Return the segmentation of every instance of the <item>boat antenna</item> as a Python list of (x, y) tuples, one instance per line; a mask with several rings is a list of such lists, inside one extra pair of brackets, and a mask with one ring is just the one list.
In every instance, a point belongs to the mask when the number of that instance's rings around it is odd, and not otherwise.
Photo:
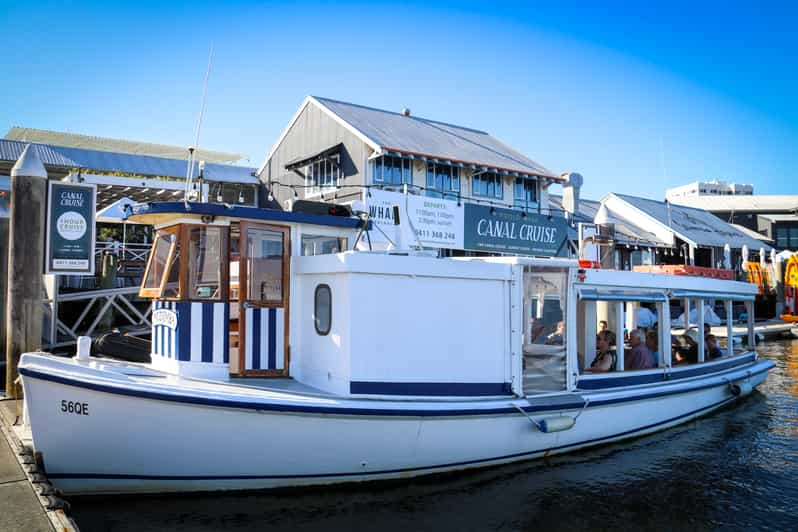
[(194, 144), (188, 148), (189, 154), (187, 168), (187, 172), (184, 195), (184, 203), (188, 209), (188, 201), (192, 196), (192, 184), (196, 154), (198, 148), (202, 123), (204, 116), (206, 102), (207, 90), (212, 63), (213, 51), (213, 43), (211, 40), (207, 67), (203, 87), (199, 114), (195, 129)]

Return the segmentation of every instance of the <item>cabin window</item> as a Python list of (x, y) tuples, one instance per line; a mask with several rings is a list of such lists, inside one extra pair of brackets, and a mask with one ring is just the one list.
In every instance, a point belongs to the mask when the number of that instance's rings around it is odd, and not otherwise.
[(331, 290), (329, 286), (325, 284), (321, 284), (316, 287), (314, 298), (314, 324), (317, 334), (324, 336), (330, 333), (331, 326), (331, 317), (332, 313), (331, 298)]
[(523, 279), (524, 299), (523, 368), (523, 388), (525, 393), (550, 391), (566, 389), (566, 376), (567, 330), (565, 316), (567, 300), (568, 268), (525, 266)]
[(172, 227), (156, 231), (156, 238), (151, 251), (146, 271), (140, 292), (141, 297), (163, 297), (165, 274), (169, 271), (169, 279), (173, 284), (178, 280), (179, 268), (171, 268), (180, 262), (173, 259), (180, 251), (175, 249), (178, 245), (178, 235), (179, 227)]
[(348, 239), (340, 237), (321, 235), (302, 235), (301, 242), (302, 256), (308, 256), (339, 253), (348, 249)]
[(250, 227), (247, 231), (247, 258), (248, 294), (250, 300), (263, 302), (282, 303), (284, 290), (283, 253), (284, 245), (282, 232)]
[(165, 298), (180, 298), (180, 264), (181, 242), (177, 235), (174, 235), (175, 241), (166, 267), (167, 275), (162, 295)]
[(189, 226), (188, 233), (188, 261), (189, 297), (193, 299), (210, 300), (220, 300), (222, 296), (221, 284), (223, 257), (223, 228), (211, 226)]

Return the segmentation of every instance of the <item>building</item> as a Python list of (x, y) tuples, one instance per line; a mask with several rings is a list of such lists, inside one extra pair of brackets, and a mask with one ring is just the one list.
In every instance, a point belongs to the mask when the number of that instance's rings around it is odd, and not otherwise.
[(478, 130), (413, 116), (409, 110), (394, 112), (318, 97), (306, 98), (269, 153), (258, 175), (268, 185), (281, 204), (296, 197), (344, 202), (360, 198), (364, 187), (402, 190), (406, 184), (410, 193), (440, 198), (451, 198), (534, 212), (548, 213), (548, 190), (550, 185), (564, 182), (563, 178), (487, 133)]
[[(575, 222), (610, 227), (614, 251), (611, 266), (620, 269), (629, 269), (637, 265), (664, 264), (691, 264), (708, 267), (723, 267), (724, 247), (727, 243), (731, 249), (732, 267), (739, 267), (743, 246), (747, 246), (753, 258), (763, 247), (767, 253), (771, 248), (768, 244), (739, 229), (704, 210), (655, 200), (622, 194), (610, 193), (598, 201), (580, 199), (573, 218)], [(564, 208), (559, 196), (551, 195), (551, 201), (553, 209)]]
[(666, 199), (671, 200), (678, 197), (712, 196), (743, 195), (753, 195), (753, 185), (745, 184), (727, 183), (716, 179), (711, 181), (699, 181), (677, 187), (671, 188), (666, 190)]
[(798, 194), (770, 195), (742, 194), (713, 196), (696, 194), (694, 195), (670, 196), (671, 203), (696, 208), (705, 209), (724, 221), (744, 227), (761, 235), (765, 241), (771, 241), (777, 250), (798, 250)]

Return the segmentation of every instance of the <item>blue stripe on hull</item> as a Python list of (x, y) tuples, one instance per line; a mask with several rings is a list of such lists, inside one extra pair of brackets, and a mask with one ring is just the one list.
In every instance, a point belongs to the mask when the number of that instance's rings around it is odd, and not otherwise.
[(276, 309), (268, 309), (268, 369), (276, 369)]
[(229, 347), (230, 337), (229, 329), (230, 317), (230, 304), (225, 303), (224, 306), (224, 311), (223, 334), (224, 339), (223, 346), (223, 362), (227, 365), (229, 362), (229, 353), (230, 345)]
[(261, 368), (260, 360), (261, 354), (261, 310), (257, 308), (252, 311), (252, 322), (251, 326), (248, 325), (249, 332), (252, 332), (252, 340), (251, 344), (252, 348), (252, 369), (256, 370)]
[(175, 332), (177, 336), (175, 347), (176, 351), (176, 358), (181, 361), (191, 361), (191, 307), (192, 303), (186, 302), (178, 302), (176, 305), (176, 312), (179, 319), (177, 329)]
[(200, 303), (202, 306), (202, 310), (201, 347), (201, 361), (209, 363), (213, 361), (213, 345), (214, 323), (213, 319), (214, 313), (214, 303)]

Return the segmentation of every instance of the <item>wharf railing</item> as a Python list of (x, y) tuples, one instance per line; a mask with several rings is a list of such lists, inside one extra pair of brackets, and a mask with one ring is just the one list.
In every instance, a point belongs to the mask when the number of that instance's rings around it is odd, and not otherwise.
[[(63, 294), (55, 290), (55, 296), (44, 300), (49, 316), (49, 328), (46, 332), (46, 337), (49, 342), (45, 347), (50, 348), (68, 346), (76, 343), (78, 336), (92, 336), (101, 325), (112, 323), (114, 327), (131, 328), (131, 334), (148, 334), (150, 326), (151, 305), (147, 304), (145, 311), (137, 308), (135, 299), (138, 297), (139, 287), (130, 287), (94, 290)], [(71, 304), (68, 318), (63, 310), (62, 303), (78, 303), (77, 307)], [(91, 315), (91, 320), (84, 324)]]

